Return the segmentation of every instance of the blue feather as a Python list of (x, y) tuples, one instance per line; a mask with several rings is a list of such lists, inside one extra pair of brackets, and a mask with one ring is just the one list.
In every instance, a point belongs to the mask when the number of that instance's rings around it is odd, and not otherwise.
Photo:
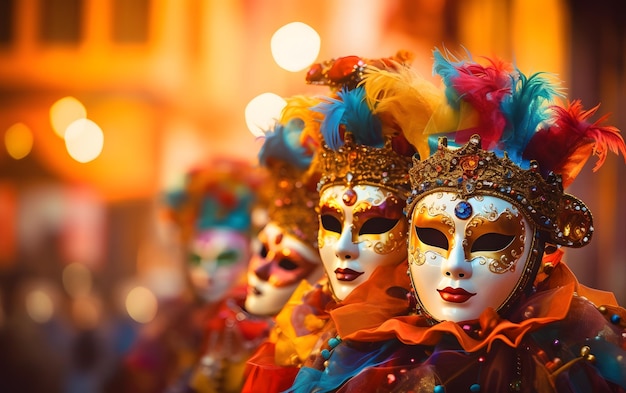
[(539, 72), (528, 77), (518, 71), (518, 78), (512, 77), (512, 96), (501, 104), (501, 108), (508, 120), (508, 126), (503, 135), (501, 148), (507, 151), (511, 159), (515, 162), (521, 162), (522, 153), (532, 137), (542, 123), (548, 120), (550, 115), (545, 103), (553, 99), (557, 92), (554, 86)]
[(294, 118), (285, 125), (280, 124), (276, 124), (272, 130), (268, 131), (265, 135), (265, 140), (258, 155), (260, 163), (265, 166), (268, 164), (268, 160), (274, 159), (284, 161), (295, 167), (302, 169), (308, 168), (312, 160), (312, 155), (300, 142), (300, 136), (304, 126), (304, 122), (300, 119)]
[(338, 93), (339, 99), (328, 98), (323, 102), (314, 107), (313, 110), (320, 112), (324, 115), (321, 127), (321, 133), (326, 143), (331, 149), (335, 150), (343, 146), (344, 141), (342, 139), (340, 126), (344, 125), (347, 131), (353, 134), (356, 143), (374, 147), (382, 147), (384, 143), (381, 123), (377, 116), (373, 115), (371, 110), (367, 104), (365, 98), (365, 90), (361, 87), (350, 90), (342, 90)]
[(343, 143), (340, 133), (340, 127), (346, 109), (341, 100), (330, 98), (325, 98), (323, 102), (313, 107), (312, 110), (319, 112), (323, 114), (323, 119), (321, 124), (320, 131), (325, 142), (331, 149), (335, 150), (341, 147)]

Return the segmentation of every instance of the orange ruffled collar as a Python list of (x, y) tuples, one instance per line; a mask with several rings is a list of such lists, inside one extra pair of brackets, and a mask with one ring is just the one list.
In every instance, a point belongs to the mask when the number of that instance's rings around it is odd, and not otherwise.
[(526, 334), (552, 322), (564, 319), (568, 312), (573, 296), (583, 296), (596, 305), (618, 305), (612, 293), (592, 289), (579, 284), (572, 272), (562, 263), (558, 263), (549, 278), (540, 284), (537, 292), (531, 295), (523, 304), (521, 310), (523, 317), (521, 321), (515, 322), (502, 318), (492, 309), (486, 309), (481, 315), (478, 321), (478, 335), (469, 335), (461, 324), (448, 321), (441, 322), (434, 325), (424, 317), (415, 315), (405, 315), (386, 319), (377, 326), (371, 324), (364, 328), (355, 324), (353, 315), (340, 312), (341, 309), (334, 310), (332, 314), (339, 334), (343, 339), (367, 342), (384, 341), (395, 338), (409, 345), (436, 345), (444, 335), (453, 335), (465, 351), (472, 352), (485, 348), (489, 351), (494, 341), (499, 340), (512, 347), (518, 346)]

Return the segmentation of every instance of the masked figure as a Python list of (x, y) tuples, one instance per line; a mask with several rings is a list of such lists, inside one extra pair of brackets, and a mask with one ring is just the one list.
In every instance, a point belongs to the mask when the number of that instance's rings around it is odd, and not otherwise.
[(257, 236), (255, 251), (248, 270), (248, 293), (246, 301), (246, 309), (255, 315), (274, 316), (280, 311), (303, 279), (312, 284), (316, 283), (323, 275), (317, 244), (317, 216), (314, 210), (319, 198), (315, 187), (316, 181), (309, 171), (313, 153), (307, 141), (307, 136), (311, 133), (310, 129), (317, 126), (306, 108), (316, 104), (316, 99), (302, 96), (297, 96), (288, 99), (279, 122), (265, 134), (263, 145), (259, 154), (259, 160), (262, 167), (267, 169), (268, 179), (264, 191), (266, 195), (268, 221)]
[[(277, 317), (277, 321), (282, 327), (277, 336), (273, 358), (276, 365), (281, 365), (281, 375), (267, 378), (257, 386), (269, 387), (270, 391), (314, 391), (324, 385), (337, 383), (335, 376), (331, 375), (332, 382), (326, 381), (325, 370), (330, 349), (341, 342), (332, 315), (340, 309), (351, 316), (356, 328), (375, 325), (408, 309), (409, 280), (406, 274), (407, 242), (407, 220), (403, 212), (409, 192), (408, 170), (414, 150), (404, 137), (397, 118), (407, 114), (408, 107), (399, 108), (396, 102), (379, 103), (380, 98), (396, 89), (413, 98), (410, 112), (427, 119), (443, 97), (435, 88), (414, 75), (406, 61), (410, 59), (402, 51), (397, 57), (379, 60), (368, 60), (350, 56), (313, 66), (308, 75), (309, 82), (329, 85), (332, 93), (310, 109), (320, 117), (319, 133), (313, 136), (316, 149), (312, 169), (318, 174), (319, 203), (317, 207), (319, 218), (318, 244), (327, 279), (312, 287), (300, 288)], [(377, 359), (370, 349), (347, 347), (354, 350), (350, 357), (359, 366)], [(425, 125), (414, 121), (413, 126), (417, 128)], [(285, 368), (298, 374), (287, 374)]]
[[(259, 156), (260, 165), (268, 172), (268, 180), (262, 190), (267, 207), (267, 221), (255, 240), (255, 251), (248, 270), (248, 291), (246, 301), (246, 310), (251, 313), (273, 319), (300, 287), (310, 287), (322, 279), (324, 273), (318, 249), (318, 219), (315, 209), (320, 198), (316, 188), (317, 176), (310, 169), (313, 153), (310, 137), (319, 126), (315, 114), (308, 109), (318, 103), (318, 99), (302, 96), (294, 96), (286, 100), (287, 104), (274, 128), (266, 132)], [(274, 379), (271, 375), (285, 376), (292, 372), (291, 368), (279, 369), (274, 360), (276, 342), (285, 325), (283, 321), (276, 321), (268, 339), (248, 362), (244, 391), (256, 392), (266, 381)], [(276, 390), (265, 385), (263, 389)]]
[(372, 386), (376, 380), (383, 391), (448, 392), (505, 392), (626, 392), (626, 311), (618, 306), (612, 294), (580, 285), (562, 260), (562, 247), (583, 247), (594, 237), (591, 213), (582, 201), (564, 191), (593, 152), (600, 157), (596, 170), (610, 151), (626, 154), (625, 144), (617, 129), (588, 121), (595, 110), (584, 111), (579, 101), (559, 104), (557, 90), (540, 73), (528, 77), (508, 64), (494, 60), (485, 65), (466, 60), (453, 63), (436, 50), (434, 69), (443, 79), (449, 102), (432, 117), (425, 133), (432, 135), (433, 154), (416, 156), (410, 172), (412, 191), (406, 210), (409, 218), (408, 266), (415, 297), (415, 315), (396, 317), (370, 331), (343, 331), (347, 339), (365, 342), (388, 339), (397, 349), (389, 359), (355, 376), (342, 389)]
[[(161, 392), (235, 392), (240, 391), (244, 362), (265, 337), (270, 327), (266, 321), (249, 314), (243, 308), (245, 297), (245, 275), (251, 255), (252, 211), (257, 199), (257, 191), (263, 179), (262, 174), (249, 163), (232, 159), (218, 158), (189, 171), (182, 187), (166, 194), (166, 216), (178, 231), (185, 277), (192, 300), (182, 300), (173, 305), (162, 335), (142, 346), (146, 351), (136, 351), (131, 357), (136, 362), (145, 361), (152, 365), (171, 364), (165, 369), (150, 369), (150, 378), (160, 380), (154, 390)], [(159, 346), (172, 346), (162, 359), (154, 356)], [(142, 379), (137, 377), (138, 387)], [(144, 391), (139, 387), (135, 391)]]

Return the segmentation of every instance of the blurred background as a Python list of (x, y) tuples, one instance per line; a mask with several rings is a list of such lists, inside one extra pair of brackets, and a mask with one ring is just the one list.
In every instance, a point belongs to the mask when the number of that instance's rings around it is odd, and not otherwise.
[[(245, 114), (248, 103), (265, 92), (282, 96), (321, 91), (304, 83), (307, 64), (295, 70), (279, 65), (271, 48), (272, 37), (283, 25), (302, 21), (316, 32), (320, 44), (315, 62), (352, 54), (370, 58), (386, 57), (403, 48), (415, 53), (415, 69), (430, 77), (433, 47), (446, 48), (461, 55), (466, 48), (475, 56), (497, 56), (514, 61), (525, 74), (550, 71), (563, 80), (570, 98), (580, 98), (587, 109), (601, 103), (600, 113), (612, 113), (608, 123), (626, 131), (626, 6), (622, 1), (546, 0), (229, 0), (0, 0), (0, 163), (0, 392), (113, 392), (108, 381), (142, 325), (154, 320), (161, 302), (176, 295), (184, 286), (171, 233), (159, 223), (159, 193), (180, 181), (182, 172), (206, 158), (226, 154), (254, 161), (260, 144), (247, 125)], [(587, 248), (567, 251), (565, 258), (583, 284), (615, 292), (621, 305), (626, 305), (626, 164), (612, 154), (599, 172), (591, 173), (591, 161), (568, 191), (585, 201), (594, 214), (595, 238)]]

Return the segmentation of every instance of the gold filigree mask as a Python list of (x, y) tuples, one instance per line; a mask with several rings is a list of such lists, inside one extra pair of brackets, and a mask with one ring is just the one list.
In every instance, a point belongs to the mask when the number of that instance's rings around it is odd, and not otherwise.
[(537, 256), (532, 253), (534, 234), (534, 228), (516, 206), (502, 199), (491, 196), (476, 196), (466, 200), (451, 192), (439, 192), (427, 195), (417, 203), (412, 211), (409, 235), (409, 270), (419, 303), (425, 312), (436, 320), (451, 320), (457, 322), (475, 319), (488, 307), (498, 310), (503, 309), (526, 283), (525, 269), (536, 262)]
[(319, 213), (320, 217), (320, 227), (318, 241), (320, 248), (320, 254), (334, 294), (339, 300), (343, 300), (355, 287), (366, 281), (377, 266), (402, 263), (406, 257), (407, 220), (403, 213), (405, 202), (394, 193), (379, 187), (368, 185), (360, 185), (349, 188), (341, 185), (326, 187), (321, 193)]

